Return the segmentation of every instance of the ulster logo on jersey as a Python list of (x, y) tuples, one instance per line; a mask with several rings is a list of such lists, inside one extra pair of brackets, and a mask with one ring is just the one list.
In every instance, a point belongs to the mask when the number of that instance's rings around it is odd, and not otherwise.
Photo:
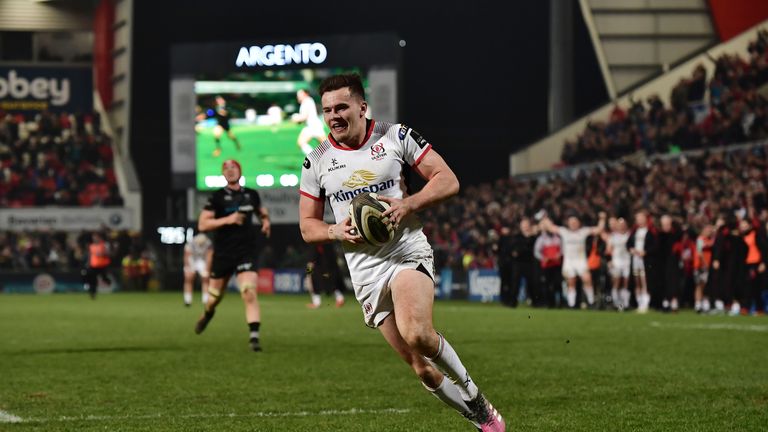
[(372, 172), (365, 170), (356, 170), (342, 185), (350, 188), (354, 188), (368, 185), (375, 180), (377, 176)]
[(387, 155), (386, 151), (382, 142), (381, 142), (374, 144), (371, 148), (371, 160), (377, 161), (382, 159), (387, 156)]

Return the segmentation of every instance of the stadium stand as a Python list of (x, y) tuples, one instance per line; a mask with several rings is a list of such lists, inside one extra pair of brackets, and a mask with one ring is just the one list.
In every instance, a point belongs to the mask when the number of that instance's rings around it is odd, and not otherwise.
[(574, 140), (566, 141), (561, 157), (564, 164), (575, 164), (604, 159), (613, 159), (639, 151), (647, 154), (664, 153), (732, 144), (768, 137), (768, 118), (765, 113), (768, 108), (768, 31), (760, 30), (755, 41), (749, 43), (747, 60), (736, 54), (725, 54), (713, 60), (716, 64), (714, 74), (708, 82), (705, 68), (700, 64), (688, 79), (682, 79), (671, 89), (670, 104), (665, 105), (658, 96), (651, 96), (645, 101), (632, 99), (629, 107), (625, 109), (616, 104), (607, 120), (590, 121), (585, 130)]
[(101, 131), (98, 113), (73, 115), (65, 113), (57, 116), (44, 111), (31, 121), (26, 121), (22, 115), (0, 114), (0, 207), (21, 207), (55, 205), (60, 206), (101, 206), (122, 205), (122, 199), (118, 190), (114, 172), (111, 139)]
[(768, 124), (766, 95), (768, 79), (768, 31), (762, 29), (757, 35), (757, 39), (749, 44), (747, 60), (736, 54), (725, 54), (713, 60), (716, 64), (714, 75), (707, 83), (706, 69), (700, 64), (689, 79), (682, 79), (671, 90), (669, 105), (665, 105), (658, 96), (649, 97), (647, 101), (633, 100), (627, 109), (615, 104), (609, 119), (602, 121), (591, 121), (576, 140), (566, 141), (562, 154), (562, 163), (570, 165), (602, 159), (614, 159), (638, 151), (648, 154), (662, 153), (732, 144), (768, 137)]

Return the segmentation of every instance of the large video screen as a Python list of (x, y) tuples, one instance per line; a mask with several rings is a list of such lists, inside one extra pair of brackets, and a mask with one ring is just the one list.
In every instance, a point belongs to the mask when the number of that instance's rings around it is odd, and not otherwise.
[(370, 34), (364, 35), (272, 40), (183, 44), (174, 45), (171, 50), (170, 100), (171, 104), (171, 168), (174, 189), (207, 191), (226, 186), (220, 167), (225, 159), (237, 159), (243, 169), (242, 185), (255, 188), (297, 188), (304, 156), (327, 137), (328, 130), (322, 119), (321, 101), (317, 88), (323, 79), (333, 74), (355, 72), (363, 78), (370, 115), (377, 120), (393, 122), (398, 120), (400, 57), (404, 43), (392, 34)]
[(254, 72), (223, 74), (201, 74), (195, 77), (195, 143), (196, 189), (206, 191), (227, 185), (221, 173), (222, 160), (237, 159), (243, 168), (241, 183), (250, 187), (297, 187), (304, 156), (326, 138), (329, 131), (323, 121), (318, 86), (325, 77), (338, 73), (354, 72), (362, 76), (366, 87), (368, 83), (366, 72), (360, 68), (310, 68), (293, 70), (270, 70)]

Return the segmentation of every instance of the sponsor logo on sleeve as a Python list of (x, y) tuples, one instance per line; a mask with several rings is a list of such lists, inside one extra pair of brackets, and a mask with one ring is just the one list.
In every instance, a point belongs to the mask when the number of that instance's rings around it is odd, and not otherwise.
[(401, 124), (401, 125), (398, 132), (398, 138), (402, 141), (406, 138), (407, 132), (409, 128), (404, 124)]
[(416, 142), (419, 147), (423, 149), (425, 147), (429, 144), (427, 140), (420, 135), (419, 133), (412, 129), (410, 131), (411, 138)]
[(311, 163), (308, 158), (305, 157), (303, 164), (303, 166), (305, 169), (309, 169), (311, 167)]

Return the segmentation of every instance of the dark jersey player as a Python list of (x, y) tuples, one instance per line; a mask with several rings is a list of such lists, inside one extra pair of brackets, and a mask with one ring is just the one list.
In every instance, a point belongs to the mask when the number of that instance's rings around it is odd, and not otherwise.
[(235, 273), (238, 288), (245, 305), (246, 320), (250, 331), (250, 346), (255, 351), (260, 351), (261, 347), (259, 342), (260, 310), (257, 295), (257, 248), (256, 244), (260, 230), (253, 220), (256, 214), (261, 221), (261, 232), (269, 238), (271, 227), (268, 212), (261, 202), (258, 192), (240, 185), (241, 167), (237, 161), (229, 159), (223, 163), (222, 170), (227, 182), (227, 186), (215, 192), (209, 199), (199, 217), (198, 227), (201, 232), (214, 231), (213, 254), (208, 291), (209, 297), (204, 313), (195, 326), (195, 331), (198, 335), (203, 332), (212, 318), (225, 290), (227, 281)]
[(226, 105), (225, 99), (221, 96), (216, 96), (215, 100), (216, 104), (214, 112), (214, 116), (217, 121), (217, 125), (215, 126), (213, 131), (216, 147), (213, 153), (213, 157), (218, 157), (221, 153), (222, 150), (220, 141), (222, 133), (226, 132), (227, 136), (235, 143), (237, 150), (242, 149), (239, 141), (230, 128), (230, 123), (231, 114)]

